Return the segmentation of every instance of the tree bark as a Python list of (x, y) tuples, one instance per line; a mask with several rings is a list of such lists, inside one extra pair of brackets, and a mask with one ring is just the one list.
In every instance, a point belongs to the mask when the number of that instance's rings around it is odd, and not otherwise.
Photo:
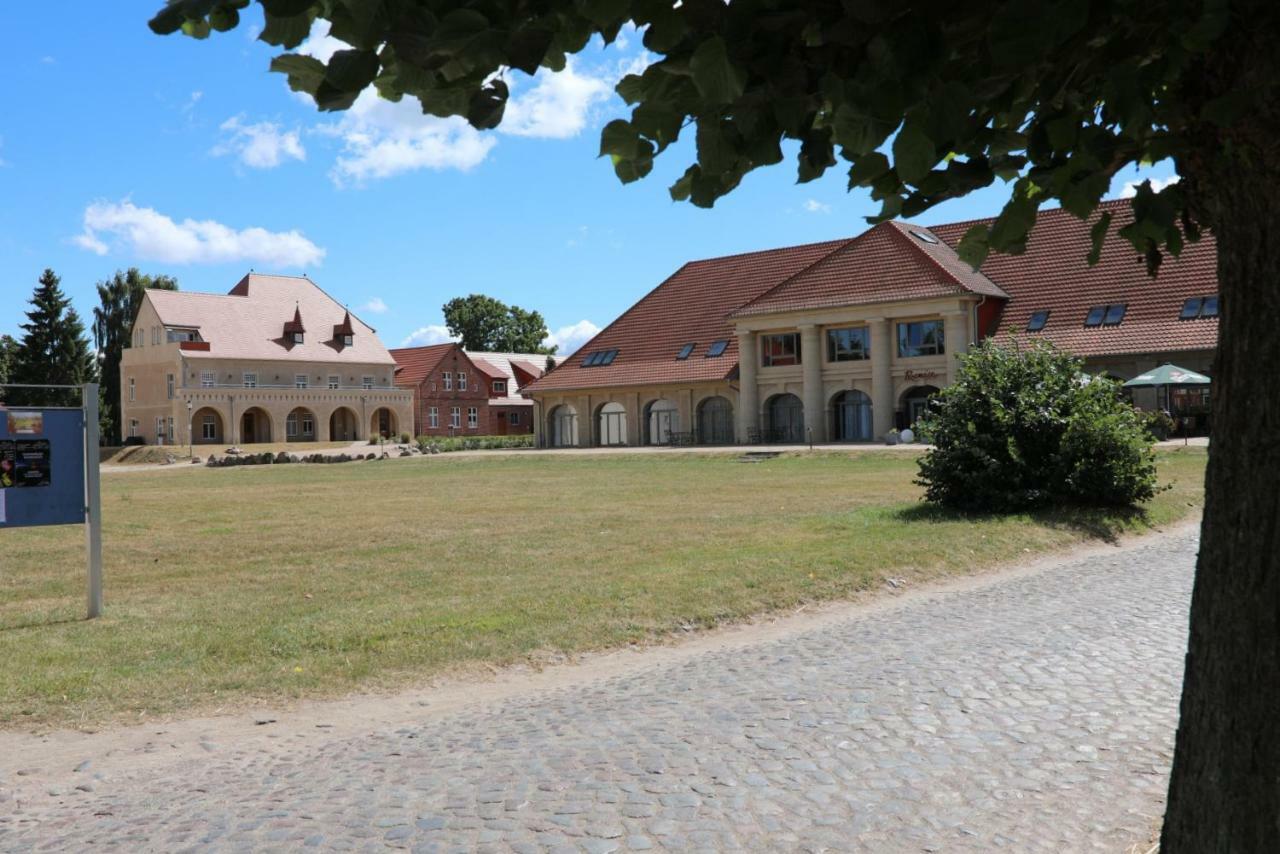
[[(1162, 854), (1221, 852), (1271, 852), (1280, 850), (1280, 376), (1280, 127), (1280, 112), (1270, 88), (1267, 99), (1242, 123), (1226, 131), (1205, 126), (1191, 136), (1192, 150), (1177, 163), (1198, 220), (1212, 229), (1217, 245), (1220, 301), (1219, 344), (1213, 372), (1212, 435), (1206, 481), (1206, 503), (1191, 608), (1190, 632), (1180, 718), (1161, 848)], [(1190, 81), (1194, 104), (1251, 83), (1274, 81), (1280, 69), (1272, 36), (1261, 26), (1258, 33), (1238, 33)]]

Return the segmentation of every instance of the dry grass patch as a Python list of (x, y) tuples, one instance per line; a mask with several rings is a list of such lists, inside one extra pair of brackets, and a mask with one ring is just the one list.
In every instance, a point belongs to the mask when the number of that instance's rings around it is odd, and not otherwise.
[(651, 640), (688, 625), (707, 626), (877, 587), (889, 575), (918, 581), (1175, 521), (1200, 506), (1205, 452), (1195, 448), (1161, 453), (1162, 480), (1174, 484), (1140, 514), (1068, 512), (966, 519), (921, 509), (913, 458), (886, 454), (805, 454), (745, 465), (728, 455), (522, 456), (417, 459), (342, 465), (197, 469), (178, 476), (145, 472), (103, 479), (107, 616), (92, 623), (80, 622), (83, 594), (83, 534), (80, 527), (0, 530), (0, 725), (91, 725), (107, 720), (214, 708), (222, 704), (388, 688), (460, 666), (509, 663), (550, 651), (577, 652)]

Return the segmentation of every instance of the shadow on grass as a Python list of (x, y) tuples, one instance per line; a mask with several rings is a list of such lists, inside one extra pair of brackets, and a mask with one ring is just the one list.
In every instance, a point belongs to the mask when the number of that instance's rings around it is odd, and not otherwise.
[(1027, 518), (1047, 528), (1072, 531), (1085, 537), (1111, 543), (1117, 541), (1121, 534), (1150, 524), (1150, 515), (1144, 507), (1114, 508), (1094, 508), (1066, 505), (1058, 507), (1012, 511), (1005, 513), (960, 511), (922, 502), (911, 506), (892, 510), (889, 515), (903, 522), (928, 523), (998, 521), (1011, 518)]

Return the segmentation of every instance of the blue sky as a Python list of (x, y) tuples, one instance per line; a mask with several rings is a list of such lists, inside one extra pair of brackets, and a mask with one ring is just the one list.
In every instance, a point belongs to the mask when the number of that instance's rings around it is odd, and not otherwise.
[[(623, 187), (597, 153), (599, 127), (625, 110), (611, 86), (626, 69), (642, 67), (645, 55), (636, 35), (608, 48), (589, 50), (560, 75), (514, 76), (512, 103), (502, 130), (480, 134), (458, 122), (423, 118), (412, 101), (393, 106), (367, 93), (348, 114), (322, 114), (266, 68), (277, 49), (254, 39), (261, 12), (251, 6), (238, 30), (202, 41), (153, 35), (145, 25), (160, 0), (79, 5), (75, 14), (50, 14), (38, 4), (18, 4), (7, 10), (10, 32), (21, 34), (0, 57), (0, 78), (6, 82), (0, 128), (0, 332), (17, 333), (30, 292), (44, 267), (52, 267), (85, 318), (96, 303), (95, 283), (128, 266), (176, 276), (184, 290), (226, 292), (248, 270), (306, 274), (372, 324), (388, 346), (441, 340), (441, 305), (451, 297), (478, 292), (542, 312), (564, 352), (604, 325), (687, 260), (857, 234), (876, 208), (864, 192), (846, 193), (841, 172), (798, 186), (791, 163), (759, 171), (711, 211), (669, 201), (667, 188), (689, 162), (687, 145), (668, 150), (648, 179)], [(918, 219), (927, 224), (996, 214), (1006, 191), (998, 186), (937, 207)], [(1141, 176), (1167, 180), (1173, 169), (1160, 165), (1118, 176), (1113, 191)], [(317, 29), (306, 49), (323, 57), (336, 46)]]

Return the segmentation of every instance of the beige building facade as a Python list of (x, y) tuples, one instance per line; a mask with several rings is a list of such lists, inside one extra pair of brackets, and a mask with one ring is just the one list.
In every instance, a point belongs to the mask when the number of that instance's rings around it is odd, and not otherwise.
[(131, 343), (121, 359), (122, 427), (126, 440), (169, 445), (246, 445), (287, 442), (359, 441), (380, 435), (395, 436), (412, 428), (411, 394), (394, 386), (395, 363), (374, 332), (306, 278), (250, 274), (229, 295), (148, 291), (135, 321)]
[[(1041, 212), (1023, 255), (992, 255), (977, 271), (960, 260), (954, 248), (975, 222), (928, 227), (884, 221), (854, 238), (688, 262), (565, 362), (526, 390), (535, 401), (539, 444), (548, 447), (662, 444), (874, 442), (916, 423), (933, 395), (956, 380), (961, 358), (976, 341), (995, 336), (1027, 345), (1039, 339), (1082, 358), (1084, 371), (1126, 380), (1167, 362), (1211, 376), (1217, 333), (1216, 248), (1208, 236), (1161, 267), (1158, 281), (1151, 281), (1128, 243), (1113, 234), (1126, 223), (1127, 201), (1104, 202), (1103, 211), (1115, 217), (1097, 264), (1087, 264), (1093, 221), (1081, 221), (1061, 210)], [(1167, 408), (1174, 414), (1204, 419), (1205, 390), (1160, 398), (1153, 389), (1134, 389), (1131, 400), (1142, 409)]]

